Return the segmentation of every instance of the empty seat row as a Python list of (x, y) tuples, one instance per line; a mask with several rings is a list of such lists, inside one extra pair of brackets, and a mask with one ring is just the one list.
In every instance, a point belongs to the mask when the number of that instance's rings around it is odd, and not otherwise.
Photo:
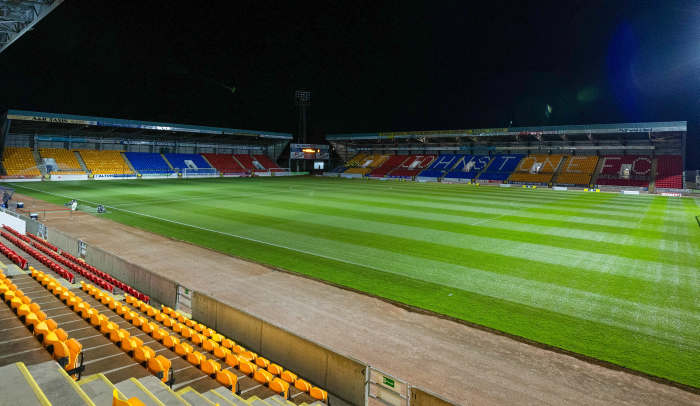
[[(126, 301), (174, 332), (179, 334), (194, 345), (183, 342), (174, 337), (164, 334), (159, 341), (178, 355), (214, 378), (221, 383), (228, 378), (222, 375), (226, 371), (221, 369), (221, 362), (235, 368), (283, 396), (287, 398), (289, 385), (293, 384), (298, 389), (308, 393), (313, 397), (327, 402), (328, 396), (326, 391), (312, 386), (307, 381), (300, 379), (293, 373), (248, 350), (222, 335), (204, 325), (193, 320), (170, 308), (163, 306), (159, 310), (132, 297), (127, 296)], [(208, 359), (206, 353), (213, 355), (215, 359)], [(197, 350), (193, 345), (197, 346), (201, 351)]]
[(684, 187), (683, 182), (683, 161), (681, 155), (663, 155), (657, 157), (657, 171), (655, 183), (655, 187), (660, 188), (666, 188), (681, 189)]
[(41, 252), (48, 249), (37, 244), (38, 251), (25, 243), (18, 238), (4, 231), (0, 231), (0, 235), (22, 250), (36, 259), (53, 271), (57, 273), (62, 277), (72, 283), (74, 279), (74, 275), (63, 268), (54, 262)]
[(86, 166), (93, 174), (133, 174), (133, 172), (128, 165), (121, 154), (121, 151), (113, 150), (105, 150), (101, 151), (97, 150), (86, 150), (82, 149), (73, 151), (78, 151)]
[[(77, 340), (68, 338), (68, 334), (52, 319), (47, 318), (46, 314), (41, 310), (41, 306), (35, 303), (19, 289), (0, 270), (0, 298), (7, 303), (20, 320), (66, 371), (68, 375), (78, 380), (84, 370), (83, 361), (82, 346)], [(36, 272), (34, 268), (29, 267), (33, 274), (33, 278), (53, 294), (60, 295), (65, 291), (60, 282), (51, 276)]]
[(38, 169), (30, 148), (26, 147), (5, 147), (3, 155), (3, 165), (8, 175), (15, 176), (33, 176), (31, 177), (41, 176), (40, 170)]
[(56, 171), (52, 171), (52, 173), (72, 174), (82, 174), (86, 173), (82, 169), (74, 153), (70, 150), (57, 148), (41, 148), (39, 151), (42, 158), (52, 158), (55, 160), (58, 170)]
[(173, 171), (168, 164), (160, 154), (156, 153), (126, 152), (125, 155), (135, 170), (143, 174), (156, 174), (173, 173)]
[(220, 172), (226, 174), (242, 174), (247, 172), (235, 158), (230, 154), (224, 154), (204, 153), (200, 154), (207, 159), (211, 165), (215, 168)]

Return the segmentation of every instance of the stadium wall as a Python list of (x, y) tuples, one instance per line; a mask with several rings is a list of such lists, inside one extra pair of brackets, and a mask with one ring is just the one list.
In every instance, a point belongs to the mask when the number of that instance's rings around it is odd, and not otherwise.
[[(161, 304), (178, 309), (178, 283), (122, 258), (97, 247), (85, 243), (85, 258), (86, 262), (150, 297), (153, 305)], [(48, 241), (62, 250), (80, 258), (80, 240), (75, 237), (53, 227), (48, 234)], [(39, 227), (44, 225), (30, 219), (27, 223), (27, 231), (36, 235)]]
[(287, 368), (353, 405), (366, 405), (365, 377), (368, 365), (359, 361), (333, 351), (321, 345), (292, 333), (285, 329), (201, 293), (194, 291), (192, 303), (192, 318), (226, 335), (234, 338), (246, 347)]
[[(130, 262), (116, 255), (99, 248), (87, 244), (85, 254), (85, 259), (88, 263), (109, 274), (119, 280), (129, 285), (138, 291), (149, 296), (152, 300), (177, 310), (178, 306), (178, 283), (140, 266)], [(55, 229), (53, 229), (49, 236), (54, 234)]]
[(451, 406), (455, 405), (455, 404), (431, 392), (416, 386), (411, 386), (410, 390), (411, 394), (410, 404), (413, 406)]

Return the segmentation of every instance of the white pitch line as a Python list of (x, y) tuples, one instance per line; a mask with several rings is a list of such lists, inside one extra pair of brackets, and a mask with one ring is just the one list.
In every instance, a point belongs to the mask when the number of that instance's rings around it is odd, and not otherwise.
[(468, 225), (472, 226), (496, 219), (505, 216), (509, 215), (518, 211), (526, 210), (527, 209), (545, 204), (553, 203), (558, 201), (561, 200), (568, 198), (568, 197), (558, 199), (550, 201), (542, 202), (541, 202), (537, 204), (529, 206), (519, 209), (513, 210), (504, 214), (491, 218), (485, 219)]
[(641, 217), (638, 222), (639, 225), (651, 207), (651, 204), (650, 204), (645, 211)]
[(233, 198), (245, 196), (259, 195), (263, 194), (278, 193), (288, 192), (321, 190), (335, 188), (333, 187), (321, 187), (323, 188), (301, 189), (292, 189), (285, 191), (275, 191), (261, 192), (241, 194), (228, 194), (224, 195), (204, 196), (188, 198), (178, 199), (164, 199), (147, 201), (109, 205), (104, 205), (111, 207), (117, 207), (135, 205), (154, 203), (164, 203), (184, 201), (207, 199), (226, 198)]
[[(315, 253), (281, 245), (259, 240), (234, 234), (205, 228), (198, 226), (175, 221), (154, 216), (114, 207), (114, 209), (132, 214), (151, 218), (196, 229), (215, 233), (245, 240), (297, 252), (309, 255), (336, 261), (348, 264), (377, 270), (382, 272), (386, 272), (386, 270), (368, 265), (357, 263)], [(51, 192), (42, 191), (24, 186), (20, 186), (27, 189), (58, 196), (68, 198), (67, 196)], [(90, 201), (82, 200), (85, 202), (92, 204), (98, 204)], [(104, 205), (107, 207), (113, 207), (113, 206)]]

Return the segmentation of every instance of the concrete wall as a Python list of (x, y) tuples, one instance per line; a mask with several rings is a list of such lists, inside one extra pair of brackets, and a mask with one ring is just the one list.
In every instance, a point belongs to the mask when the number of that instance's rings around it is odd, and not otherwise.
[[(129, 285), (138, 291), (147, 295), (154, 301), (156, 305), (160, 303), (173, 308), (177, 308), (177, 299), (178, 283), (167, 278), (159, 275), (147, 269), (128, 261), (123, 258), (97, 247), (87, 245), (86, 248), (85, 258), (86, 262), (104, 272), (108, 273), (120, 281)], [(56, 230), (52, 229), (49, 235), (51, 238)]]
[(192, 314), (193, 318), (231, 338), (245, 347), (297, 374), (301, 377), (354, 405), (366, 405), (365, 383), (366, 364), (341, 354), (335, 352), (328, 348), (292, 333), (278, 326), (195, 291), (192, 302)]
[(19, 218), (25, 221), (26, 227), (26, 232), (34, 235), (38, 235), (39, 222), (35, 220), (33, 220), (29, 217), (23, 215), (19, 215)]
[(4, 212), (0, 212), (0, 226), (6, 225), (11, 228), (15, 230), (21, 234), (26, 234), (26, 222), (18, 216), (15, 216)]
[(410, 404), (413, 406), (449, 406), (458, 405), (460, 404), (453, 403), (431, 392), (424, 389), (418, 387), (412, 386), (411, 389), (411, 397)]
[[(67, 252), (72, 255), (79, 256), (79, 248), (78, 239), (66, 233), (55, 228), (52, 228), (48, 239), (49, 242), (62, 250)], [(102, 269), (98, 265), (98, 268)]]

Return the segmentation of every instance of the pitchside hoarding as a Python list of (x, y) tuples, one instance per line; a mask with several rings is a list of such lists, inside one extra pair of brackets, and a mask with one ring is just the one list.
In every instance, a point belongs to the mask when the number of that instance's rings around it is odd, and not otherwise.
[(329, 159), (330, 153), (330, 145), (310, 144), (290, 144), (291, 158), (292, 159), (326, 160)]

